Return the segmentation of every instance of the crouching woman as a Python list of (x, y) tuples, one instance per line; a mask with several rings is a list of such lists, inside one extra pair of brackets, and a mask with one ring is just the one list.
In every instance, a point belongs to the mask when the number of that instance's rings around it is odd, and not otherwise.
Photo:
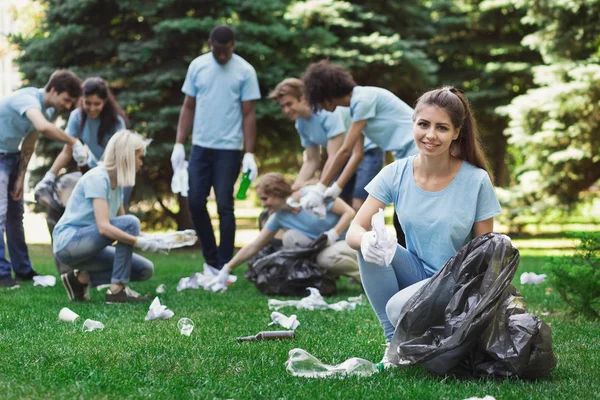
[(255, 255), (274, 238), (277, 232), (281, 229), (285, 230), (282, 241), (284, 248), (299, 248), (306, 247), (315, 239), (325, 232), (328, 238), (327, 247), (317, 255), (317, 264), (333, 276), (345, 275), (351, 277), (360, 282), (356, 252), (349, 247), (344, 240), (345, 233), (355, 214), (353, 208), (339, 198), (332, 203), (328, 205), (326, 219), (321, 219), (311, 214), (299, 207), (295, 208), (286, 203), (289, 196), (297, 202), (309, 190), (310, 186), (305, 187), (293, 192), (290, 184), (280, 173), (268, 173), (263, 176), (256, 189), (262, 206), (266, 208), (271, 215), (257, 238), (245, 246), (227, 263), (223, 267), (215, 279), (209, 283), (209, 286), (220, 284), (224, 285), (231, 271), (248, 260)]
[(149, 279), (153, 273), (153, 263), (142, 256), (133, 253), (133, 246), (154, 252), (158, 250), (155, 242), (140, 236), (140, 221), (134, 215), (125, 215), (122, 200), (122, 192), (124, 187), (134, 186), (136, 174), (143, 164), (143, 159), (148, 141), (136, 132), (125, 130), (121, 130), (113, 135), (107, 145), (104, 156), (104, 163), (92, 169), (78, 181), (66, 206), (66, 210), (53, 231), (53, 249), (55, 257), (60, 261), (70, 266), (74, 271), (62, 274), (61, 279), (70, 299), (74, 301), (89, 301), (89, 287), (110, 283), (110, 288), (106, 293), (105, 299), (107, 304), (148, 301), (148, 297), (139, 294), (128, 287), (129, 281), (140, 281)]

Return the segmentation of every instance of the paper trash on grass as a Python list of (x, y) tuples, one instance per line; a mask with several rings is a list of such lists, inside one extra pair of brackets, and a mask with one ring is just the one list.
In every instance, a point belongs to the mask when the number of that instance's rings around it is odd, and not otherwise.
[(156, 289), (156, 293), (163, 294), (161, 293), (165, 293), (165, 286), (164, 284), (160, 284)]
[(286, 300), (268, 299), (268, 306), (270, 310), (278, 310), (283, 307), (294, 306), (298, 309), (317, 310), (325, 310), (329, 309), (337, 311), (349, 310), (353, 310), (356, 308), (356, 304), (362, 304), (362, 295), (357, 297), (349, 298), (348, 301), (342, 301), (331, 304), (325, 302), (318, 289), (309, 287), (310, 295), (300, 300)]
[(328, 365), (323, 363), (318, 359), (301, 348), (296, 348), (289, 351), (289, 357), (285, 364), (287, 370), (294, 376), (309, 378), (321, 378), (334, 377), (343, 378), (350, 375), (365, 377), (373, 375), (381, 370), (379, 366), (367, 360), (360, 358), (351, 358), (338, 365)]
[(145, 238), (153, 239), (158, 242), (161, 249), (169, 250), (173, 249), (192, 245), (196, 243), (198, 239), (195, 230), (191, 229), (181, 231), (160, 233), (148, 234), (144, 235)]
[(274, 311), (271, 315), (272, 322), (268, 324), (270, 326), (276, 324), (278, 324), (285, 328), (289, 329), (294, 330), (299, 326), (299, 322), (296, 315), (292, 315), (288, 317), (281, 313)]
[(177, 326), (179, 330), (182, 335), (190, 336), (194, 328), (194, 324), (192, 320), (188, 318), (182, 318), (178, 321)]
[(98, 321), (93, 320), (89, 319), (86, 319), (83, 324), (82, 329), (82, 331), (86, 332), (90, 332), (96, 329), (101, 330), (105, 329), (104, 328), (104, 324)]
[(397, 249), (397, 239), (385, 226), (384, 211), (380, 208), (378, 212), (372, 216), (372, 226), (375, 233), (376, 241), (375, 246), (384, 252), (385, 267), (391, 266), (390, 265)]
[[(213, 275), (202, 272), (198, 272), (189, 277), (181, 278), (177, 286), (177, 291), (180, 292), (186, 289), (193, 289), (206, 288), (204, 287), (216, 277)], [(237, 281), (237, 276), (230, 274), (227, 281), (227, 285), (231, 284)], [(215, 292), (221, 290), (226, 287), (214, 287), (210, 289)]]
[(485, 395), (483, 398), (477, 397), (472, 397), (464, 400), (496, 400), (495, 397), (489, 395)]
[(52, 275), (38, 275), (33, 277), (33, 286), (51, 287), (55, 286), (56, 282), (56, 277)]
[(174, 312), (168, 309), (166, 305), (161, 305), (159, 298), (155, 297), (150, 306), (147, 314), (145, 318), (146, 321), (157, 319), (168, 319), (174, 316)]
[(546, 277), (546, 274), (542, 274), (538, 275), (532, 272), (524, 272), (520, 277), (520, 283), (523, 284), (539, 284), (543, 283)]

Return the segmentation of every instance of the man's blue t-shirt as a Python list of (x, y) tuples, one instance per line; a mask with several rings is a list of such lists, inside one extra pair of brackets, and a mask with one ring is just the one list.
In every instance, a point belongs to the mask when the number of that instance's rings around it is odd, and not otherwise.
[(196, 105), (193, 126), (192, 144), (212, 149), (241, 150), (243, 145), (242, 116), (242, 102), (260, 99), (260, 92), (256, 72), (250, 64), (238, 55), (233, 54), (230, 60), (224, 65), (219, 64), (211, 53), (206, 53), (193, 60), (188, 69), (185, 81), (182, 88), (183, 93), (196, 99)]
[[(341, 112), (342, 117), (344, 122), (345, 129), (345, 133), (348, 133), (352, 124), (352, 118), (349, 107), (343, 107), (339, 106), (334, 110)], [(377, 148), (377, 145), (368, 138), (366, 136), (364, 139), (364, 151), (366, 152), (373, 149)]]
[(87, 145), (91, 153), (90, 159), (87, 161), (90, 168), (97, 166), (98, 161), (102, 161), (105, 148), (112, 135), (118, 131), (125, 129), (125, 122), (121, 116), (117, 116), (118, 120), (117, 124), (106, 132), (101, 144), (98, 144), (98, 131), (100, 126), (101, 120), (97, 119), (86, 118), (83, 128), (80, 135), (81, 116), (82, 110), (79, 107), (70, 114), (66, 129), (65, 130), (69, 135), (80, 139)]
[[(293, 229), (299, 231), (311, 239), (315, 239), (325, 232), (335, 227), (341, 216), (330, 211), (333, 206), (333, 202), (327, 205), (327, 214), (325, 220), (306, 212), (303, 208), (297, 215), (285, 210), (278, 211), (270, 216), (265, 226), (270, 232), (276, 232), (280, 229)], [(314, 186), (307, 186), (300, 189), (301, 194), (304, 195)], [(344, 231), (337, 240), (343, 240), (347, 231)]]
[(318, 145), (326, 148), (328, 140), (337, 136), (345, 134), (347, 130), (344, 125), (341, 112), (336, 109), (333, 113), (325, 110), (321, 110), (316, 113), (311, 115), (308, 119), (302, 118), (296, 119), (295, 124), (296, 129), (300, 137), (302, 147), (306, 148)]
[(95, 216), (93, 206), (93, 199), (98, 198), (106, 199), (108, 204), (110, 218), (116, 217), (122, 202), (122, 188), (117, 186), (114, 190), (110, 188), (110, 179), (107, 171), (102, 165), (92, 169), (82, 176), (76, 185), (67, 203), (65, 211), (63, 215), (57, 223), (53, 232), (53, 249), (55, 253), (63, 249), (69, 242), (78, 229), (96, 224)]
[(472, 230), (474, 223), (488, 219), (499, 214), (501, 209), (488, 174), (483, 170), (463, 160), (459, 172), (446, 188), (436, 192), (425, 191), (416, 184), (413, 173), (413, 164), (415, 156), (398, 160), (386, 167), (364, 188), (370, 195), (385, 204), (393, 203), (401, 225), (406, 235), (407, 249), (426, 264), (426, 270), (430, 273), (436, 272), (464, 245), (472, 239)]
[(396, 159), (416, 154), (417, 150), (413, 137), (412, 124), (413, 109), (388, 90), (382, 88), (357, 86), (353, 89), (350, 104), (350, 111), (353, 122), (365, 120), (367, 121), (363, 131), (364, 136), (373, 142), (384, 151), (393, 151)]
[(54, 109), (50, 108), (46, 109), (44, 105), (44, 89), (28, 87), (16, 91), (0, 100), (0, 152), (14, 153), (19, 151), (19, 146), (23, 138), (36, 129), (26, 115), (26, 111), (30, 109), (37, 108), (45, 115), (48, 120), (52, 120), (55, 115)]

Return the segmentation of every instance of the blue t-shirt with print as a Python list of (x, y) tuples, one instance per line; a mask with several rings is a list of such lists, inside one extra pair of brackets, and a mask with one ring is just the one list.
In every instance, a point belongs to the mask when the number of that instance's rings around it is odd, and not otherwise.
[(188, 69), (182, 89), (183, 93), (196, 99), (196, 105), (193, 125), (192, 144), (212, 149), (241, 150), (243, 145), (242, 116), (242, 102), (260, 99), (261, 95), (255, 70), (249, 63), (235, 53), (226, 64), (222, 65), (217, 62), (211, 53), (206, 53), (193, 60)]
[(26, 115), (27, 110), (35, 108), (38, 109), (45, 115), (48, 120), (52, 120), (55, 116), (55, 110), (51, 108), (46, 109), (44, 105), (44, 89), (28, 87), (16, 91), (5, 97), (0, 100), (0, 152), (14, 153), (19, 151), (19, 146), (23, 138), (36, 129)]
[(385, 151), (393, 151), (396, 159), (416, 154), (418, 150), (414, 142), (412, 128), (412, 121), (413, 109), (388, 90), (382, 88), (357, 86), (353, 88), (350, 104), (350, 111), (353, 122), (366, 120), (366, 124), (363, 130), (363, 135)]
[(89, 168), (97, 166), (98, 161), (102, 161), (105, 148), (112, 135), (118, 131), (125, 129), (125, 122), (121, 116), (117, 116), (118, 120), (116, 124), (105, 133), (101, 144), (98, 144), (98, 133), (101, 121), (99, 118), (97, 119), (86, 118), (83, 129), (80, 129), (81, 125), (81, 120), (82, 110), (79, 107), (70, 114), (66, 129), (65, 130), (69, 135), (80, 139), (87, 145), (91, 153), (88, 163)]
[(327, 147), (327, 140), (346, 133), (346, 129), (340, 112), (336, 109), (333, 113), (325, 110), (321, 110), (316, 113), (312, 113), (308, 119), (302, 118), (296, 119), (295, 124), (296, 129), (300, 137), (302, 147), (306, 148), (318, 145), (323, 147)]
[(488, 219), (499, 214), (501, 209), (488, 174), (483, 170), (463, 161), (458, 173), (447, 187), (437, 192), (431, 192), (421, 189), (414, 180), (413, 167), (415, 155), (397, 161), (385, 167), (381, 171), (365, 188), (370, 195), (385, 204), (393, 203), (400, 223), (406, 235), (407, 250), (424, 262), (429, 273), (433, 273), (440, 269), (460, 248), (473, 238), (472, 230), (474, 223)]
[(110, 186), (110, 178), (106, 169), (102, 165), (92, 169), (82, 176), (75, 186), (66, 206), (65, 212), (56, 225), (53, 232), (53, 249), (55, 253), (63, 249), (69, 242), (78, 229), (96, 224), (96, 220), (93, 207), (93, 199), (98, 198), (106, 199), (108, 204), (110, 218), (116, 217), (122, 202), (122, 188), (118, 186), (112, 190)]
[[(327, 211), (326, 218), (322, 219), (307, 212), (303, 208), (297, 215), (285, 210), (277, 211), (270, 216), (265, 226), (270, 232), (276, 232), (280, 229), (293, 229), (299, 231), (311, 239), (315, 239), (325, 232), (335, 227), (341, 216), (330, 211), (333, 206), (333, 202), (327, 205)], [(305, 186), (299, 190), (303, 196), (314, 186)], [(344, 231), (337, 240), (343, 240), (347, 231)]]

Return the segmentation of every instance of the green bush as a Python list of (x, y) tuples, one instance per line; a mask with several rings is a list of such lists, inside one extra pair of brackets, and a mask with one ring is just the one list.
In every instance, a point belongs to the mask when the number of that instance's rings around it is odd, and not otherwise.
[(576, 246), (576, 253), (571, 257), (554, 258), (545, 268), (552, 286), (556, 289), (560, 296), (575, 312), (580, 313), (590, 318), (600, 319), (600, 232), (580, 232), (571, 234), (569, 236), (579, 239), (580, 243)]

